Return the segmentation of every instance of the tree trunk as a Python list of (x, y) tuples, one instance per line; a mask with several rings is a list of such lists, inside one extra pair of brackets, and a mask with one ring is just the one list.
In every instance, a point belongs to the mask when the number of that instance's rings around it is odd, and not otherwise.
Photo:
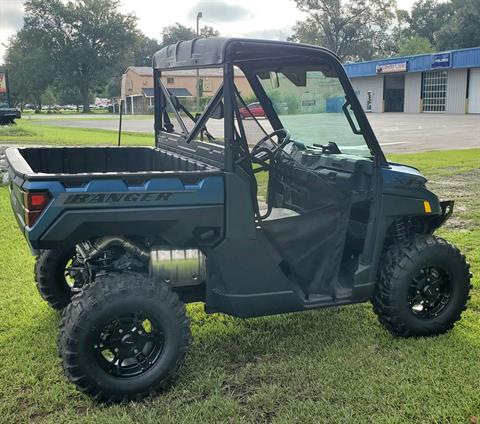
[(83, 113), (90, 113), (89, 91), (88, 87), (86, 87), (81, 89), (81, 93), (83, 108)]
[(37, 93), (34, 97), (35, 97), (35, 113), (41, 113), (42, 107), (41, 96), (42, 95)]

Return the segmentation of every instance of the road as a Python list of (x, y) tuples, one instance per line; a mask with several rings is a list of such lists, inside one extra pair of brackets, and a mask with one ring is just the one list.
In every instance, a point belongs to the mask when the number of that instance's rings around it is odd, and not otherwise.
[[(383, 113), (381, 114), (367, 114), (368, 118), (383, 148), (386, 153), (401, 153), (432, 150), (462, 149), (475, 147), (480, 148), (480, 115), (419, 114), (391, 113)], [(46, 120), (38, 120), (37, 125), (49, 125), (114, 130), (118, 129), (118, 118), (106, 119), (107, 117), (99, 119), (97, 114), (95, 119), (62, 118), (57, 120), (53, 116)], [(153, 132), (153, 118), (147, 117), (141, 117), (137, 118), (129, 116), (123, 121), (123, 130), (135, 132)], [(263, 133), (252, 120), (246, 120), (245, 125), (248, 138), (254, 142), (262, 137)], [(207, 125), (210, 132), (215, 136), (223, 136), (223, 122), (218, 120), (210, 120)], [(271, 130), (267, 120), (259, 120), (267, 131)]]

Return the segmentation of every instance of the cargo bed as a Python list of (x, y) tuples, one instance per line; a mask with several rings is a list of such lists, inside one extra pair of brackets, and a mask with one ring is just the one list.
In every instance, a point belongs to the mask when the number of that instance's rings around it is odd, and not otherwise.
[(30, 147), (26, 148), (13, 148), (7, 149), (6, 154), (10, 167), (17, 177), (28, 180), (43, 179), (50, 176), (60, 180), (66, 180), (83, 175), (93, 176), (97, 178), (111, 178), (113, 174), (120, 174), (124, 177), (133, 176), (143, 173), (147, 173), (151, 176), (168, 173), (186, 173), (218, 171), (218, 168), (200, 161), (175, 153), (155, 148), (143, 147)]
[(223, 176), (220, 168), (178, 153), (157, 148), (141, 147), (31, 147), (7, 149), (6, 156), (9, 167), (10, 187), (12, 207), (18, 222), (32, 248), (37, 249), (49, 249), (74, 244), (86, 239), (107, 235), (124, 234), (130, 236), (138, 235), (160, 237), (172, 244), (189, 245), (194, 243), (197, 232), (207, 229), (217, 235), (222, 234), (224, 195)]

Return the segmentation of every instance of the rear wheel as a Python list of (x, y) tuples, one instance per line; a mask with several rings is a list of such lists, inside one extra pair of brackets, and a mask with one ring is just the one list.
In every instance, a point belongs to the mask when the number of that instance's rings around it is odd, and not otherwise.
[(36, 259), (34, 270), (34, 275), (38, 291), (43, 299), (53, 308), (59, 310), (63, 309), (70, 301), (72, 296), (72, 289), (76, 284), (75, 271), (71, 270), (75, 265), (75, 248), (70, 248), (61, 250), (42, 250), (40, 254)]
[(79, 389), (98, 400), (109, 403), (140, 399), (166, 389), (175, 377), (184, 361), (190, 338), (189, 322), (185, 312), (185, 307), (176, 294), (164, 283), (156, 283), (141, 274), (127, 272), (98, 275), (94, 284), (85, 286), (82, 291), (73, 297), (72, 301), (64, 311), (60, 326), (59, 348), (65, 374)]
[(451, 329), (460, 318), (469, 296), (471, 274), (465, 258), (456, 247), (441, 238), (434, 236), (418, 236), (401, 244), (394, 246), (386, 253), (381, 270), (377, 290), (372, 300), (374, 310), (382, 324), (393, 334), (404, 337), (415, 336), (428, 336), (441, 334)]

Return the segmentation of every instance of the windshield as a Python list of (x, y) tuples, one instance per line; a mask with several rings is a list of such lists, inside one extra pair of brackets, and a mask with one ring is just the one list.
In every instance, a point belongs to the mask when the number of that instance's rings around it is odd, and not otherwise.
[(345, 114), (349, 113), (357, 128), (356, 121), (352, 111), (345, 112), (342, 108), (345, 103), (345, 93), (338, 78), (326, 75), (319, 70), (312, 70), (296, 67), (285, 67), (275, 72), (262, 72), (256, 74), (271, 102), (284, 128), (290, 132), (293, 140), (298, 141), (310, 146), (324, 146), (331, 142), (335, 142), (342, 153), (366, 156), (371, 156), (370, 151), (364, 140), (363, 136), (354, 133)]

